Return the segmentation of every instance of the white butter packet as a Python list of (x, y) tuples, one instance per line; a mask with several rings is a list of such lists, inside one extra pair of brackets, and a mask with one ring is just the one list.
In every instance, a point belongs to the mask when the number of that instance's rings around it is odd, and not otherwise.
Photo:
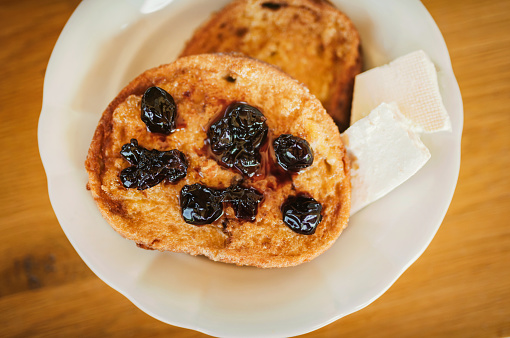
[(440, 94), (436, 69), (425, 51), (419, 50), (398, 58), (388, 64), (371, 69), (356, 76), (355, 81), (351, 117), (351, 125), (368, 115), (372, 110), (384, 102), (396, 102), (401, 112), (411, 123), (411, 129), (416, 132), (423, 133), (428, 133), (442, 131), (451, 131), (451, 123)]
[(415, 174), (429, 159), (431, 155), (428, 149), (422, 142), (417, 134), (409, 128), (409, 122), (400, 112), (398, 106), (394, 103), (382, 103), (367, 116), (361, 119), (351, 126), (341, 135), (351, 162), (351, 215), (390, 192)]

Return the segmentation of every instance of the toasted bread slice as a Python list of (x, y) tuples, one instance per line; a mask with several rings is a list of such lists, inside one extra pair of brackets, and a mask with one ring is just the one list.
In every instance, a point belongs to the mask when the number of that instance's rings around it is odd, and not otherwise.
[[(347, 225), (350, 206), (350, 183), (348, 159), (337, 128), (318, 100), (302, 85), (276, 68), (254, 59), (236, 55), (212, 54), (180, 58), (173, 63), (148, 70), (128, 84), (109, 105), (101, 117), (93, 138), (86, 161), (89, 178), (88, 186), (102, 214), (116, 231), (144, 248), (204, 255), (216, 261), (261, 267), (282, 267), (296, 265), (310, 260), (329, 248)], [(237, 171), (220, 165), (207, 151), (207, 129), (231, 102), (245, 102), (259, 109), (267, 119), (268, 139), (284, 134), (291, 134), (303, 138), (309, 142), (315, 158), (311, 166), (283, 180), (269, 172), (262, 176), (244, 177)], [(182, 217), (179, 198), (182, 186), (200, 183), (212, 188), (222, 189), (241, 179), (246, 186), (253, 187), (264, 195), (254, 222), (237, 219), (231, 206), (225, 206), (223, 215), (211, 224), (199, 226), (186, 223)], [(189, 165), (186, 176), (175, 184), (163, 182), (146, 190), (128, 189), (121, 182), (118, 174), (130, 164), (119, 154), (122, 146), (134, 138), (142, 146), (148, 149), (166, 150), (177, 149), (185, 154)], [(150, 86), (157, 86), (167, 91), (173, 98), (177, 107), (178, 129), (169, 135), (148, 132), (140, 117), (142, 94)], [(281, 206), (287, 197), (300, 193), (307, 194), (322, 204), (322, 219), (313, 235), (302, 235), (291, 230), (282, 220)]]
[(277, 66), (307, 86), (313, 95), (318, 97), (327, 111), (337, 123), (341, 132), (349, 126), (349, 121), (354, 78), (361, 70), (360, 40), (358, 32), (349, 18), (333, 6), (330, 2), (322, 0), (235, 0), (215, 14), (196, 31), (183, 50), (181, 56), (205, 53), (224, 52), (239, 52)]

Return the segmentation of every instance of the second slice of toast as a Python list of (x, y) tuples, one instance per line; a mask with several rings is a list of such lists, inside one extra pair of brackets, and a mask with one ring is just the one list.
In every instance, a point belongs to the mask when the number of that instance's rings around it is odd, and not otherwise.
[(307, 86), (337, 123), (341, 132), (349, 126), (350, 111), (354, 78), (361, 70), (360, 40), (358, 32), (348, 17), (326, 0), (235, 0), (215, 14), (196, 31), (183, 50), (181, 56), (206, 53), (225, 52), (239, 52), (277, 66)]

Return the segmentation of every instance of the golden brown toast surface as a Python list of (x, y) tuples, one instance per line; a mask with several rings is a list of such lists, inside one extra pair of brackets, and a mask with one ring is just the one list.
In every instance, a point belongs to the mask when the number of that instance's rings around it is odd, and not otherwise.
[(307, 86), (314, 95), (318, 97), (327, 111), (335, 120), (343, 132), (349, 125), (349, 121), (354, 77), (361, 71), (360, 41), (358, 32), (348, 17), (338, 10), (329, 2), (322, 0), (235, 0), (213, 16), (199, 28), (195, 32), (182, 51), (181, 56), (206, 53), (223, 52), (239, 52), (277, 66)]
[[(86, 162), (89, 179), (88, 187), (104, 217), (118, 233), (145, 248), (203, 255), (217, 261), (262, 267), (280, 267), (296, 265), (315, 257), (331, 246), (347, 223), (350, 209), (350, 180), (347, 160), (337, 127), (316, 98), (297, 82), (274, 67), (250, 58), (233, 55), (210, 54), (181, 58), (173, 63), (146, 71), (124, 88), (103, 113), (91, 144)], [(269, 135), (292, 134), (306, 139), (313, 150), (315, 158), (313, 164), (292, 177), (291, 181), (279, 181), (277, 177), (270, 175), (253, 179), (244, 177), (244, 184), (254, 187), (264, 195), (254, 222), (237, 220), (231, 207), (225, 207), (225, 214), (212, 224), (199, 226), (186, 223), (181, 216), (179, 201), (180, 190), (186, 184), (201, 183), (213, 188), (226, 188), (234, 181), (241, 179), (240, 173), (222, 166), (205, 151), (208, 126), (219, 116), (230, 102), (246, 102), (260, 109), (267, 119)], [(174, 184), (164, 182), (146, 190), (128, 189), (122, 185), (118, 174), (130, 164), (119, 154), (123, 144), (128, 143), (134, 137), (144, 148), (163, 150), (178, 149), (186, 155), (189, 165), (186, 177)], [(152, 86), (161, 87), (173, 96), (176, 103), (179, 129), (167, 136), (148, 132), (140, 117), (140, 100), (145, 90)], [(285, 198), (301, 192), (310, 195), (322, 204), (323, 219), (313, 235), (302, 235), (294, 232), (283, 223), (280, 208)]]

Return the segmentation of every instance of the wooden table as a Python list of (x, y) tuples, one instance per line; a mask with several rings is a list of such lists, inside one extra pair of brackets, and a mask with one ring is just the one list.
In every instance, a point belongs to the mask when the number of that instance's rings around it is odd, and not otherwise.
[[(438, 233), (422, 257), (381, 297), (368, 307), (310, 334), (305, 337), (370, 336), (387, 337), (450, 336), (510, 336), (510, 0), (428, 0), (424, 2), (444, 34), (464, 100), (465, 120), (462, 147), (462, 163), (457, 189), (450, 208)], [(203, 334), (162, 323), (144, 313), (94, 275), (78, 256), (60, 228), (49, 202), (45, 176), (38, 152), (36, 131), (41, 106), (44, 72), (53, 47), (63, 26), (78, 4), (78, 0), (0, 0), (1, 41), (0, 54), (0, 188), (0, 318), (1, 336), (154, 336), (199, 337)]]

